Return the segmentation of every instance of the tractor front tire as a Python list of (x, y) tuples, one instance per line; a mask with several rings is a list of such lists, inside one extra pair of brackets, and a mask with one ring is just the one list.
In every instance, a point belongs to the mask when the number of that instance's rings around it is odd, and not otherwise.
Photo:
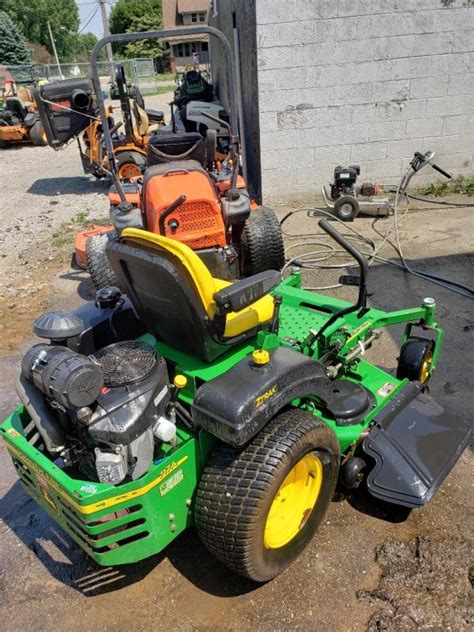
[(333, 496), (339, 471), (339, 445), (334, 431), (314, 415), (297, 408), (279, 414), (241, 452), (226, 445), (219, 444), (210, 457), (198, 486), (195, 504), (195, 521), (200, 537), (212, 554), (234, 571), (245, 577), (258, 582), (268, 581), (285, 570), (302, 551), (312, 538), (324, 516)]
[(47, 140), (44, 128), (41, 121), (36, 121), (29, 130), (29, 134), (32, 141), (35, 146), (47, 146)]
[(268, 270), (281, 270), (285, 262), (283, 238), (279, 221), (273, 209), (266, 207), (260, 207), (251, 213), (245, 224), (242, 235), (241, 264), (241, 273), (246, 277)]
[(142, 175), (142, 168), (146, 162), (145, 156), (136, 151), (124, 151), (116, 154), (116, 159), (117, 173), (121, 180), (127, 179), (128, 180), (134, 177)]
[(118, 239), (118, 233), (112, 230), (111, 232), (99, 235), (95, 235), (87, 239), (86, 246), (86, 254), (87, 268), (91, 276), (92, 281), (96, 289), (98, 290), (104, 287), (111, 286), (120, 287), (118, 280), (110, 264), (106, 255), (106, 247), (109, 241), (114, 241)]

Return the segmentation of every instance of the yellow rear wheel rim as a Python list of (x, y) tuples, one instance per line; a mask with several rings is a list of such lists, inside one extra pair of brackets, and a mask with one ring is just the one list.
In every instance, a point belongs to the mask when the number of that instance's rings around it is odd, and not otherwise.
[(323, 470), (321, 460), (314, 454), (310, 453), (306, 455), (291, 469), (278, 490), (271, 505), (266, 521), (264, 531), (264, 546), (268, 549), (276, 549), (286, 545), (299, 533), (306, 523), (317, 501), (321, 488), (323, 476)]

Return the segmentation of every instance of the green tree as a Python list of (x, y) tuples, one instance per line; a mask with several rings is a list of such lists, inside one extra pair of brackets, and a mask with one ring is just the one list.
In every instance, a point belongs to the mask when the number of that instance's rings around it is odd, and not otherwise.
[[(162, 0), (118, 0), (112, 9), (109, 20), (110, 31), (115, 34), (135, 31), (152, 30), (162, 28)], [(132, 55), (131, 50), (140, 50), (141, 41), (139, 43), (116, 45), (116, 51), (121, 54)], [(158, 56), (162, 55), (160, 46), (151, 47), (156, 51)], [(156, 53), (152, 53), (154, 57)], [(149, 42), (148, 45), (153, 44)]]
[(6, 12), (0, 10), (0, 65), (19, 65), (31, 63), (31, 55), (29, 51), (25, 40), (20, 29)]
[(80, 33), (75, 36), (74, 41), (74, 61), (90, 61), (92, 50), (99, 39), (92, 33)]
[(6, 11), (10, 16), (20, 27), (25, 37), (29, 42), (43, 44), (51, 54), (53, 52), (47, 26), (48, 20), (50, 23), (60, 61), (68, 61), (73, 57), (75, 48), (74, 41), (80, 24), (78, 7), (75, 0), (26, 0), (0, 0), (0, 9)]
[[(144, 40), (128, 43), (125, 49), (125, 53), (128, 58), (146, 57), (159, 58), (163, 58), (165, 47), (165, 41), (156, 40)], [(140, 17), (136, 17), (132, 19), (128, 32), (138, 32), (160, 30), (162, 26), (161, 16), (156, 18), (154, 15), (147, 15)]]

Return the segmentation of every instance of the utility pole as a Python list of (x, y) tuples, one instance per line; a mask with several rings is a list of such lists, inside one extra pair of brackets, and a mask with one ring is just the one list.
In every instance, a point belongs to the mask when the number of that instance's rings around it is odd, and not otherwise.
[(60, 78), (63, 79), (63, 77), (62, 73), (58, 56), (56, 47), (51, 28), (50, 23), (48, 20), (47, 23), (50, 38), (56, 63), (59, 73)]
[[(103, 26), (103, 30), (104, 36), (109, 36), (110, 32), (106, 10), (106, 0), (98, 0), (100, 7)], [(113, 57), (113, 53), (111, 44), (110, 43), (106, 45), (107, 57), (109, 62), (110, 68), (110, 74), (112, 85), (115, 83), (115, 74)]]

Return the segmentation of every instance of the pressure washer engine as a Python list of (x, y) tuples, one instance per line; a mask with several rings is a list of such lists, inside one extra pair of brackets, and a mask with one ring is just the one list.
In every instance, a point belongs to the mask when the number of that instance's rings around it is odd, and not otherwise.
[(148, 471), (153, 459), (155, 444), (166, 441), (172, 445), (176, 439), (176, 430), (173, 419), (173, 387), (169, 387), (166, 364), (153, 347), (139, 340), (128, 340), (112, 343), (89, 355), (84, 355), (73, 350), (82, 325), (73, 314), (49, 312), (36, 321), (35, 333), (50, 339), (50, 344), (36, 344), (27, 351), (21, 363), (21, 372), (17, 381), (17, 391), (35, 426), (39, 437), (48, 452), (57, 457), (60, 466), (78, 471), (89, 480), (116, 485), (125, 480), (136, 480)]

